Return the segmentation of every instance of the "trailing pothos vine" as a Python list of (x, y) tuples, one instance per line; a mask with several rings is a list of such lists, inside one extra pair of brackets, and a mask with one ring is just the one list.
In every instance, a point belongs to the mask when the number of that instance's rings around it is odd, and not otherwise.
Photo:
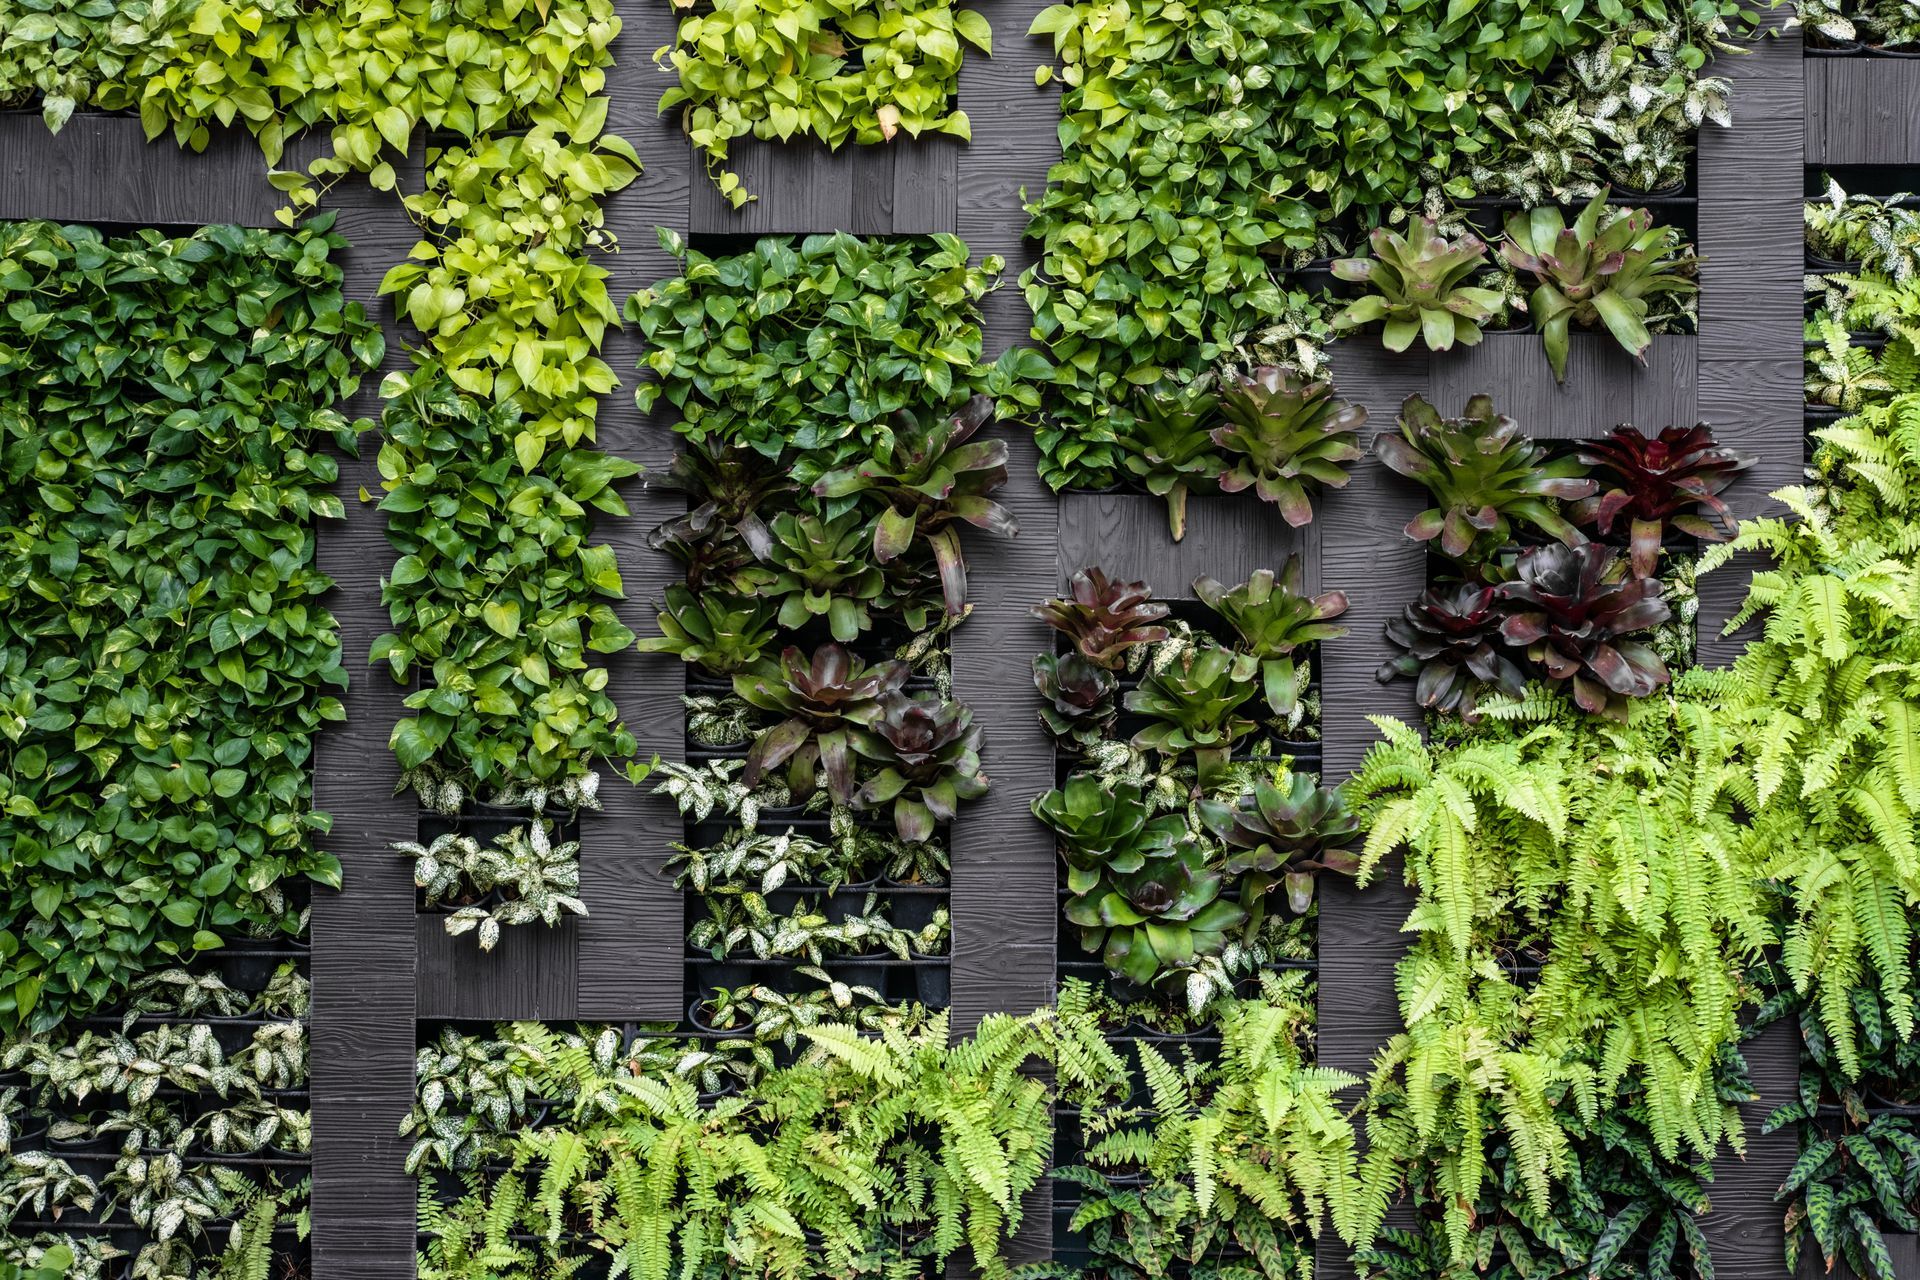
[(750, 135), (763, 139), (817, 138), (832, 147), (891, 143), (903, 133), (911, 140), (929, 132), (969, 139), (971, 122), (954, 103), (965, 44), (991, 55), (991, 27), (980, 11), (954, 8), (950, 0), (879, 4), (869, 0), (725, 0), (681, 18), (675, 42), (657, 52), (656, 62), (670, 62), (679, 81), (659, 99), (661, 113), (683, 104), (683, 126), (691, 142), (704, 153), (717, 188), (735, 209), (758, 197), (743, 188), (738, 174), (723, 169), (733, 139)]

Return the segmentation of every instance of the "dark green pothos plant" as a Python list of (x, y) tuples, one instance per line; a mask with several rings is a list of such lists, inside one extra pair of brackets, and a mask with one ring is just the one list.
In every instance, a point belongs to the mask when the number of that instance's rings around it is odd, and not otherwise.
[(417, 786), (454, 783), (470, 794), (528, 786), (559, 787), (590, 772), (598, 759), (626, 760), (636, 747), (606, 689), (607, 673), (586, 655), (619, 653), (635, 641), (610, 604), (624, 595), (613, 547), (590, 542), (593, 511), (620, 517), (628, 510), (614, 486), (640, 469), (615, 455), (587, 448), (548, 451), (535, 471), (523, 471), (512, 448), (514, 412), (509, 405), (469, 398), (432, 367), (388, 378), (380, 462), (389, 540), (400, 555), (382, 586), (393, 630), (375, 640), (369, 659), (387, 661), (396, 680), (407, 681), (418, 670), (424, 684), (405, 698), (412, 714), (395, 724), (390, 742), (408, 781)]
[(316, 565), (316, 523), (341, 517), (334, 447), (353, 452), (359, 430), (333, 409), (383, 357), (381, 331), (342, 293), (341, 238), (324, 217), (288, 233), (217, 225), (178, 238), (150, 230), (123, 237), (42, 222), (0, 223), (0, 1039), (86, 1014), (116, 998), (146, 968), (171, 965), (241, 934), (272, 936), (298, 927), (285, 882), (300, 877), (337, 885), (340, 865), (316, 845), (330, 821), (312, 808), (311, 767), (315, 733), (345, 713), (335, 692), (347, 684), (335, 618), (322, 602), (333, 583)]

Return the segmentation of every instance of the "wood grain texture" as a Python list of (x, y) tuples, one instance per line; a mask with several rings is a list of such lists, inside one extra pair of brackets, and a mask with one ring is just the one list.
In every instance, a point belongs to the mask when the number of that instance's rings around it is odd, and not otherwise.
[(1771, 1135), (1761, 1133), (1767, 1114), (1794, 1096), (1798, 1082), (1799, 1038), (1791, 1021), (1774, 1024), (1742, 1046), (1759, 1099), (1739, 1106), (1748, 1145), (1744, 1157), (1723, 1151), (1714, 1164), (1714, 1180), (1709, 1189), (1711, 1210), (1700, 1222), (1709, 1243), (1717, 1277), (1733, 1277), (1739, 1280), (1785, 1280), (1789, 1277), (1784, 1254), (1783, 1203), (1773, 1198), (1798, 1155), (1798, 1140), (1794, 1125)]
[[(312, 1101), (314, 1140), (312, 1202), (314, 1275), (345, 1280), (403, 1280), (413, 1274), (415, 1182), (403, 1170), (405, 1147), (397, 1131), (412, 1102), (415, 1040), (415, 892), (409, 865), (390, 845), (416, 836), (417, 811), (411, 796), (395, 796), (399, 767), (385, 743), (402, 710), (400, 686), (366, 661), (371, 641), (390, 625), (379, 599), (380, 579), (396, 555), (385, 539), (385, 516), (357, 497), (361, 488), (379, 493), (374, 447), (363, 447), (361, 460), (344, 462), (336, 489), (348, 514), (345, 523), (322, 531), (320, 562), (338, 584), (327, 600), (338, 616), (350, 686), (345, 700), (349, 718), (321, 734), (316, 753), (316, 804), (335, 815), (330, 847), (343, 861), (344, 879), (341, 893), (316, 892), (313, 907)], [(337, 210), (336, 228), (352, 242), (346, 258), (348, 292), (380, 319), (387, 336), (387, 369), (406, 367), (402, 328), (376, 288), (388, 265), (403, 258), (417, 237), (396, 199), (350, 178), (330, 192), (327, 207)], [(350, 410), (370, 418), (379, 413), (378, 376), (370, 378)], [(403, 183), (418, 186), (418, 148)]]
[(417, 1019), (551, 1020), (577, 1017), (576, 983), (578, 924), (571, 918), (552, 928), (539, 924), (505, 928), (492, 951), (480, 951), (473, 934), (449, 936), (439, 915), (424, 913), (415, 916), (416, 1012)]
[[(1431, 394), (1429, 359), (1388, 353), (1373, 341), (1362, 339), (1336, 344), (1331, 353), (1333, 378), (1342, 396), (1367, 408), (1369, 417), (1361, 437), (1370, 454), (1352, 465), (1347, 487), (1324, 495), (1316, 522), (1321, 542), (1320, 587), (1348, 593), (1347, 635), (1321, 644), (1323, 776), (1330, 786), (1356, 771), (1378, 734), (1367, 715), (1388, 715), (1417, 726), (1419, 719), (1410, 681), (1380, 685), (1374, 673), (1390, 653), (1382, 629), (1425, 587), (1426, 561), (1423, 549), (1404, 534), (1403, 524), (1426, 505), (1425, 490), (1385, 468), (1370, 455), (1376, 435), (1394, 430), (1401, 402), (1414, 393)], [(1365, 1076), (1376, 1050), (1401, 1029), (1393, 974), (1407, 941), (1399, 929), (1412, 903), (1393, 858), (1364, 891), (1342, 876), (1324, 876), (1319, 893), (1317, 1058), (1319, 1063)], [(1345, 1246), (1329, 1231), (1318, 1241), (1316, 1275), (1326, 1280), (1352, 1275)]]
[(1804, 116), (1806, 127), (1805, 162), (1810, 165), (1892, 164), (1920, 163), (1920, 62), (1904, 58), (1850, 57), (1817, 57), (1805, 59)]
[[(962, 811), (952, 837), (953, 1029), (962, 1035), (990, 1011), (1027, 1012), (1054, 996), (1057, 918), (1055, 857), (1049, 832), (1030, 815), (1030, 801), (1053, 785), (1053, 753), (1031, 693), (1031, 659), (1049, 646), (1051, 632), (1026, 611), (1053, 592), (1058, 579), (1057, 502), (1037, 474), (1038, 452), (1028, 432), (1009, 431), (1010, 481), (999, 496), (1021, 523), (1015, 540), (972, 538), (967, 548), (973, 616), (954, 633), (954, 687), (986, 730), (985, 762), (993, 790)], [(1058, 91), (1036, 88), (1033, 70), (1046, 59), (1046, 47), (1024, 35), (1043, 0), (1004, 0), (985, 10), (994, 28), (996, 57), (968, 56), (962, 66), (960, 96), (972, 122), (972, 141), (957, 156), (957, 228), (977, 261), (996, 253), (1007, 261), (1005, 285), (983, 301), (987, 359), (1029, 338), (1031, 319), (1013, 281), (1038, 252), (1024, 237), (1026, 220), (1017, 189), (1040, 190), (1057, 155)], [(1044, 1179), (1024, 1201), (1025, 1217), (1006, 1253), (1016, 1263), (1046, 1259), (1052, 1250), (1052, 1186)]]
[[(1037, 477), (1037, 450), (1026, 432), (1009, 432), (1010, 481), (998, 497), (1016, 514), (1021, 532), (1012, 540), (967, 539), (972, 617), (954, 633), (954, 686), (986, 731), (985, 763), (993, 789), (963, 810), (953, 832), (953, 1030), (962, 1035), (990, 1010), (1025, 1012), (1051, 1000), (1054, 980), (1055, 870), (1051, 839), (1029, 812), (1030, 800), (1053, 785), (1053, 756), (1031, 694), (1031, 659), (1048, 646), (1050, 633), (1027, 609), (1053, 592), (1058, 578), (1057, 501)], [(995, 253), (1006, 258), (1008, 286), (985, 300), (986, 358), (1027, 339), (1030, 320), (1011, 282), (1033, 251), (1023, 238), (1026, 219), (1013, 189), (1044, 184), (1047, 168), (1057, 156), (1058, 95), (1034, 87), (1033, 72), (1045, 50), (1023, 34), (1043, 5), (1037, 0), (1011, 1), (991, 8), (998, 57), (968, 56), (962, 67), (960, 96), (972, 120), (973, 142), (958, 153), (958, 228), (977, 261)], [(1028, 1223), (1043, 1230), (1051, 1217), (1043, 1212)]]
[[(604, 769), (600, 794), (605, 812), (583, 819), (582, 894), (590, 914), (578, 923), (578, 1016), (604, 1020), (677, 1021), (683, 1016), (683, 902), (660, 868), (682, 830), (677, 812), (646, 783), (637, 789), (614, 769)], [(617, 0), (624, 28), (613, 49), (608, 128), (633, 142), (646, 167), (638, 181), (606, 202), (606, 219), (622, 250), (601, 260), (616, 305), (644, 286), (675, 273), (679, 266), (658, 244), (656, 227), (688, 233), (689, 189), (708, 180), (698, 172), (676, 119), (659, 116), (654, 106), (674, 77), (653, 64), (652, 52), (672, 41), (676, 20), (669, 5)], [(644, 476), (621, 487), (632, 514), (596, 522), (596, 537), (615, 547), (626, 592), (615, 611), (638, 635), (658, 634), (655, 605), (681, 576), (675, 562), (646, 546), (647, 531), (685, 506), (677, 494), (646, 486)], [(678, 758), (682, 752), (681, 663), (669, 655), (644, 655), (630, 650), (605, 658), (610, 691), (638, 745), (638, 759)], [(600, 404), (597, 444), (654, 472), (664, 472), (674, 452), (669, 418), (643, 418), (631, 398), (642, 348), (635, 332), (611, 331), (602, 355), (624, 384)]]
[(255, 140), (242, 129), (217, 129), (207, 150), (198, 154), (177, 148), (169, 133), (149, 145), (138, 116), (76, 112), (56, 137), (47, 130), (37, 111), (0, 111), (0, 219), (44, 218), (67, 222), (183, 227), (225, 222), (270, 227), (283, 199), (266, 183), (267, 166)]
[(1423, 548), (1405, 535), (1404, 524), (1426, 506), (1425, 490), (1385, 468), (1371, 456), (1373, 441), (1382, 432), (1394, 432), (1401, 404), (1412, 394), (1431, 394), (1426, 358), (1389, 353), (1370, 340), (1336, 343), (1330, 352), (1332, 376), (1340, 396), (1369, 411), (1360, 437), (1369, 454), (1349, 466), (1351, 479), (1345, 488), (1322, 494), (1315, 523), (1320, 544), (1319, 590), (1340, 589), (1348, 594), (1347, 635), (1321, 646), (1323, 763), (1330, 784), (1355, 771), (1378, 733), (1365, 717), (1381, 713), (1413, 723), (1418, 717), (1409, 682), (1380, 685), (1374, 674), (1390, 653), (1382, 630), (1424, 587), (1427, 567)]
[(740, 175), (744, 189), (757, 198), (737, 210), (730, 206), (709, 176), (705, 154), (690, 148), (689, 229), (696, 234), (739, 234), (804, 233), (840, 229), (864, 236), (954, 231), (956, 225), (959, 158), (964, 148), (956, 139), (932, 135), (913, 140), (903, 136), (891, 143), (863, 146), (849, 143), (836, 150), (814, 139), (782, 143), (743, 138), (731, 142), (729, 159), (722, 167)]
[(1230, 586), (1245, 581), (1256, 569), (1279, 569), (1290, 555), (1301, 554), (1307, 590), (1317, 590), (1320, 527), (1317, 521), (1297, 530), (1287, 525), (1276, 508), (1247, 494), (1194, 497), (1189, 500), (1186, 533), (1180, 542), (1171, 541), (1164, 498), (1140, 493), (1066, 493), (1059, 496), (1058, 559), (1062, 577), (1052, 590), (1064, 591), (1073, 572), (1096, 564), (1115, 578), (1146, 581), (1160, 599), (1192, 599), (1194, 578), (1207, 574)]
[[(1703, 133), (1699, 148), (1698, 248), (1702, 255), (1700, 415), (1726, 441), (1759, 459), (1723, 496), (1741, 517), (1779, 512), (1766, 495), (1800, 479), (1803, 462), (1802, 308), (1804, 164), (1813, 132), (1798, 111), (1807, 100), (1804, 75), (1830, 60), (1802, 58), (1798, 32), (1783, 32), (1715, 65), (1734, 80), (1734, 126)], [(1714, 666), (1732, 661), (1748, 638), (1720, 634), (1743, 598), (1756, 561), (1744, 556), (1701, 581), (1698, 629), (1700, 662)], [(1776, 28), (1786, 20), (1777, 12), (1767, 19)]]
[[(1803, 59), (1797, 32), (1777, 32), (1716, 63), (1714, 71), (1733, 80), (1733, 126), (1704, 131), (1699, 143), (1697, 248), (1705, 260), (1701, 274), (1699, 414), (1726, 441), (1757, 455), (1759, 460), (1725, 496), (1741, 516), (1768, 509), (1766, 493), (1799, 477), (1802, 460), (1802, 224), (1804, 70), (1819, 63)], [(1794, 1134), (1760, 1135), (1765, 1114), (1792, 1096), (1798, 1075), (1797, 1040), (1787, 1025), (1777, 1025), (1744, 1047), (1760, 1099), (1741, 1107), (1749, 1143), (1744, 1159), (1725, 1154), (1716, 1160), (1711, 1212), (1702, 1223), (1721, 1280), (1787, 1280), (1780, 1205), (1772, 1199), (1798, 1153)], [(1703, 581), (1698, 625), (1700, 662), (1711, 665), (1730, 661), (1744, 641), (1719, 637), (1723, 622), (1744, 594), (1751, 567), (1735, 562)], [(1777, 11), (1765, 17), (1771, 27), (1782, 28), (1787, 14)]]
[(1525, 433), (1540, 439), (1580, 439), (1600, 436), (1625, 421), (1651, 430), (1697, 420), (1696, 377), (1697, 339), (1691, 335), (1657, 335), (1642, 366), (1606, 334), (1577, 331), (1570, 336), (1566, 381), (1556, 383), (1539, 335), (1527, 333), (1489, 333), (1478, 346), (1432, 355), (1431, 398), (1443, 414), (1456, 414), (1472, 394), (1489, 393), (1497, 410), (1516, 419)]

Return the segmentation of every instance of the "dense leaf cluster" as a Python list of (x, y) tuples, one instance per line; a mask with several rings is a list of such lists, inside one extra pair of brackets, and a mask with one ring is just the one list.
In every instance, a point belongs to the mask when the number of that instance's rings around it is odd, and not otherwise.
[[(1392, 1116), (1378, 1134), (1433, 1169), (1452, 1258), (1473, 1256), (1471, 1204), (1512, 1166), (1534, 1215), (1544, 1215), (1581, 1166), (1583, 1133), (1631, 1100), (1663, 1161), (1706, 1157), (1737, 1129), (1712, 1074), (1759, 990), (1749, 973), (1776, 951), (1822, 1077), (1774, 1121), (1802, 1124), (1807, 1151), (1784, 1192), (1795, 1241), (1811, 1237), (1824, 1254), (1880, 1268), (1879, 1230), (1911, 1221), (1915, 1166), (1906, 1132), (1847, 1103), (1859, 1090), (1898, 1087), (1887, 1073), (1915, 1033), (1912, 902), (1920, 888), (1914, 830), (1920, 797), (1920, 710), (1912, 699), (1920, 442), (1912, 293), (1873, 262), (1866, 273), (1830, 282), (1848, 321), (1884, 324), (1892, 340), (1861, 372), (1858, 413), (1819, 431), (1810, 482), (1775, 494), (1789, 514), (1750, 521), (1703, 561), (1709, 571), (1740, 550), (1768, 553), (1735, 620), (1766, 623), (1730, 670), (1683, 674), (1665, 696), (1632, 704), (1624, 725), (1576, 724), (1536, 692), (1483, 705), (1488, 722), (1429, 747), (1396, 725), (1354, 783), (1355, 804), (1370, 822), (1369, 860), (1402, 846), (1418, 901), (1408, 925), (1420, 935), (1397, 977), (1407, 1028), (1377, 1065), (1375, 1098)], [(1822, 1081), (1841, 1099), (1837, 1128), (1823, 1112)]]
[[(1055, 1170), (1056, 1202), (1077, 1196), (1068, 1231), (1085, 1238), (1089, 1272), (1062, 1265), (1030, 1267), (1023, 1276), (1068, 1280), (1086, 1273), (1133, 1280), (1189, 1273), (1197, 1280), (1284, 1280), (1309, 1273), (1314, 1243), (1329, 1216), (1337, 1233), (1348, 1241), (1372, 1233), (1386, 1208), (1385, 1187), (1363, 1177), (1355, 1131), (1335, 1092), (1358, 1081), (1342, 1072), (1315, 1067), (1307, 1051), (1314, 1017), (1310, 982), (1266, 981), (1258, 998), (1226, 1003), (1217, 1012), (1220, 1050), (1203, 1058), (1190, 1046), (1156, 1046), (1143, 1038), (1133, 1045), (1135, 1087), (1129, 1097), (1104, 1099), (1079, 1111), (1082, 1162)], [(1061, 995), (1061, 1018), (1074, 1017), (1080, 993), (1070, 985)]]
[(334, 620), (317, 598), (332, 584), (314, 565), (314, 521), (342, 516), (330, 443), (352, 449), (356, 430), (331, 408), (383, 354), (380, 333), (343, 295), (332, 255), (345, 244), (321, 218), (290, 234), (215, 227), (173, 240), (153, 231), (111, 241), (90, 230), (31, 222), (0, 227), (0, 490), (0, 874), (0, 1028), (45, 1027), (108, 1002), (138, 973), (239, 933), (270, 935), (292, 926), (282, 882), (295, 875), (337, 884), (339, 864), (313, 846), (329, 820), (309, 807), (312, 735), (342, 707), (325, 688), (346, 686)]
[[(421, 1276), (437, 1280), (471, 1276), (479, 1258), (500, 1273), (529, 1274), (554, 1260), (611, 1253), (638, 1280), (720, 1275), (743, 1268), (777, 1280), (899, 1272), (904, 1260), (936, 1265), (966, 1249), (975, 1270), (989, 1278), (1007, 1275), (1002, 1245), (1022, 1219), (1021, 1196), (1045, 1172), (1051, 1133), (1050, 1099), (1057, 1090), (1099, 1096), (1119, 1088), (1125, 1076), (1091, 1022), (1066, 1020), (1045, 1009), (1022, 1019), (990, 1014), (973, 1034), (951, 1045), (944, 1015), (916, 1033), (893, 1028), (869, 1039), (850, 1027), (823, 1025), (804, 1029), (799, 1061), (764, 1073), (750, 1088), (716, 1099), (702, 1099), (692, 1045), (633, 1061), (616, 1032), (573, 1038), (522, 1025), (515, 1038), (536, 1051), (513, 1055), (532, 1075), (517, 1086), (558, 1103), (547, 1123), (486, 1139), (504, 1174), (469, 1176), (465, 1196), (450, 1206), (423, 1197)], [(438, 1112), (456, 1127), (458, 1114), (497, 1101), (506, 1120), (514, 1084), (488, 1073), (483, 1092)], [(1053, 1067), (1054, 1086), (1022, 1070), (1042, 1062)]]
[(911, 4), (855, 0), (722, 0), (682, 18), (674, 44), (660, 50), (656, 60), (670, 61), (679, 81), (659, 99), (662, 112), (685, 103), (684, 126), (694, 145), (705, 152), (719, 191), (737, 208), (756, 197), (744, 190), (737, 174), (720, 169), (734, 137), (788, 140), (811, 136), (837, 148), (850, 140), (863, 145), (891, 142), (903, 131), (912, 139), (930, 131), (969, 139), (969, 118), (954, 103), (965, 43), (991, 55), (991, 27), (979, 11), (953, 8), (952, 0), (918, 0)]
[(1035, 352), (1017, 348), (991, 364), (984, 360), (979, 301), (997, 286), (1002, 263), (993, 255), (973, 267), (965, 243), (950, 235), (883, 240), (839, 234), (762, 239), (749, 252), (712, 258), (662, 230), (662, 245), (682, 262), (682, 273), (628, 298), (624, 311), (649, 345), (644, 364), (657, 378), (640, 385), (635, 397), (646, 412), (662, 397), (679, 417), (673, 428), (693, 441), (743, 445), (788, 468), (805, 485), (891, 441), (890, 417), (902, 409), (929, 418), (953, 413), (974, 393), (993, 396), (1004, 416), (1019, 417), (1036, 407), (1047, 363)]
[(1434, 197), (1441, 202), (1500, 189), (1540, 146), (1523, 132), (1538, 88), (1555, 61), (1601, 45), (1629, 66), (1652, 59), (1660, 68), (1641, 88), (1682, 94), (1736, 7), (1716, 0), (1572, 6), (1524, 0), (1469, 5), (1432, 0), (1386, 5), (1304, 0), (1269, 6), (1236, 0), (1085, 1), (1049, 7), (1032, 26), (1052, 38), (1064, 81), (1061, 159), (1028, 209), (1044, 260), (1022, 278), (1038, 337), (1049, 345), (1056, 368), (1051, 420), (1039, 434), (1045, 475), (1052, 484), (1111, 484), (1119, 461), (1113, 440), (1127, 425), (1126, 391), (1168, 377), (1180, 383), (1220, 364), (1239, 364), (1299, 307), (1273, 276), (1275, 266), (1342, 247), (1351, 221), (1374, 225)]
[(388, 377), (379, 459), (389, 540), (400, 554), (381, 589), (395, 630), (376, 639), (369, 657), (388, 662), (396, 680), (423, 679), (405, 702), (413, 713), (395, 724), (390, 745), (410, 779), (457, 782), (468, 795), (531, 785), (552, 788), (591, 772), (597, 759), (625, 760), (636, 748), (605, 688), (607, 672), (588, 663), (588, 655), (620, 652), (635, 639), (608, 602), (624, 598), (614, 549), (591, 541), (592, 513), (628, 514), (615, 484), (638, 473), (637, 464), (593, 449), (569, 449), (548, 454), (532, 473), (517, 466), (513, 408), (471, 399), (432, 368)]
[[(1279, 574), (1264, 569), (1233, 589), (1204, 576), (1193, 587), (1235, 639), (1231, 647), (1179, 623), (1163, 627), (1168, 611), (1142, 583), (1114, 582), (1096, 567), (1075, 573), (1069, 594), (1031, 610), (1063, 634), (1067, 651), (1036, 656), (1033, 667), (1043, 720), (1070, 772), (1063, 786), (1035, 798), (1032, 812), (1052, 830), (1066, 870), (1064, 916), (1076, 929), (1081, 947), (1137, 988), (1184, 995), (1186, 1008), (1196, 1016), (1269, 959), (1269, 926), (1279, 923), (1278, 886), (1296, 918), (1310, 912), (1318, 872), (1357, 869), (1349, 843), (1358, 826), (1341, 797), (1278, 753), (1273, 739), (1303, 732), (1310, 706), (1308, 647), (1346, 630), (1329, 622), (1348, 607), (1344, 593), (1302, 594), (1298, 562), (1290, 560)], [(1114, 733), (1121, 705), (1144, 724), (1127, 740)], [(1139, 673), (1140, 686), (1119, 697), (1121, 671)]]

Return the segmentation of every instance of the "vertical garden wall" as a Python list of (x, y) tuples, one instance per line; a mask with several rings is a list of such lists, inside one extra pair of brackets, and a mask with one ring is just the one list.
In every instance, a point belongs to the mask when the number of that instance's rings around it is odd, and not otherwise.
[(1920, 1277), (1920, 1056), (1911, 1007), (1920, 731), (1912, 685), (1920, 442), (1913, 34), (1894, 11), (1714, 5), (939, 4), (0, 4), (0, 1100), (0, 1278), (984, 1275), (995, 1277)]

